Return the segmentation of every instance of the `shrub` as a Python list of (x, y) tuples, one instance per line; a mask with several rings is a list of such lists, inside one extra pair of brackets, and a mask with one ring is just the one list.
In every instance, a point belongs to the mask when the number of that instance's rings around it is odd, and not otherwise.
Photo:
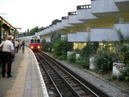
[(98, 73), (102, 73), (107, 72), (111, 70), (112, 70), (113, 62), (113, 57), (111, 57), (115, 55), (111, 52), (105, 47), (106, 48), (99, 49), (96, 55), (96, 59), (95, 57), (96, 61), (95, 59), (96, 63), (95, 61), (96, 65), (96, 69)]
[(70, 55), (69, 55), (67, 59), (68, 59), (69, 62), (74, 63), (75, 63), (76, 59), (76, 57), (75, 53)]
[(42, 40), (41, 44), (42, 42), (42, 50), (46, 52), (51, 52), (51, 43), (49, 42), (44, 41), (46, 40)]
[(66, 56), (65, 55), (61, 55), (56, 57), (60, 60), (65, 60), (66, 58)]
[(88, 56), (88, 57), (96, 53), (97, 50), (99, 46), (98, 43), (94, 42), (95, 43), (87, 43), (87, 46), (84, 47), (81, 52), (81, 56)]
[(118, 53), (119, 51), (119, 57), (122, 59), (120, 60), (126, 62), (129, 61), (129, 45), (126, 45), (124, 44), (120, 46), (117, 48)]
[(118, 46), (117, 47), (117, 52), (119, 52), (119, 57), (121, 61), (125, 64), (125, 66), (123, 70), (121, 70), (122, 74), (123, 75), (119, 78), (126, 81), (129, 81), (129, 45), (127, 44), (122, 44)]
[(123, 71), (122, 69), (122, 79), (126, 81), (129, 81), (129, 64), (128, 65), (127, 63), (125, 67)]
[(96, 54), (96, 52), (99, 46), (98, 43), (94, 42), (95, 43), (87, 43), (86, 47), (83, 48), (80, 52), (80, 57), (77, 61), (77, 63), (78, 63), (83, 67), (87, 69), (89, 69), (89, 60), (90, 56), (93, 56), (91, 55)]
[(61, 40), (59, 41), (60, 40), (56, 41), (53, 43), (53, 55), (58, 57), (63, 56), (62, 58), (65, 59), (67, 58), (67, 48), (68, 42), (65, 40)]
[(76, 60), (76, 63), (80, 65), (80, 66), (84, 68), (89, 69), (89, 57), (85, 57), (87, 56), (83, 57), (82, 56)]
[(66, 58), (67, 60), (67, 52), (69, 48), (71, 45), (71, 44), (66, 41), (68, 40), (60, 40), (53, 42), (52, 46), (53, 44), (53, 54), (55, 57), (56, 55), (58, 59), (58, 57), (65, 60)]

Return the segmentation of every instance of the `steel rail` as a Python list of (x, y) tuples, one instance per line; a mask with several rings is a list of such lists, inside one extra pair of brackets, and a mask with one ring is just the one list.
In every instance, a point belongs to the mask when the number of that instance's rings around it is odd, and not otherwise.
[(83, 97), (75, 91), (73, 87), (70, 86), (72, 85), (68, 85), (70, 84), (66, 81), (67, 80), (63, 78), (61, 74), (58, 73), (55, 69), (56, 68), (54, 68), (49, 64), (51, 64), (47, 59), (46, 61), (46, 57), (45, 59), (42, 55), (40, 55), (44, 60), (47, 64), (48, 65), (57, 73), (55, 74), (59, 74), (58, 75), (66, 85), (68, 87), (69, 87), (70, 90), (72, 90), (72, 94), (75, 95), (72, 97)]
[[(80, 84), (86, 89), (94, 95), (97, 97), (99, 97), (99, 95), (98, 95), (88, 87), (83, 83), (74, 76), (61, 66), (59, 65), (57, 65), (58, 67), (68, 74), (75, 80)], [(50, 59), (50, 61), (54, 63), (55, 64), (57, 64), (56, 61)], [(87, 92), (86, 90), (84, 91)]]
[[(82, 85), (80, 86), (80, 90), (82, 90), (85, 91), (85, 93), (82, 93), (88, 95), (89, 94), (92, 95), (92, 97), (99, 97), (99, 95), (96, 94), (95, 92), (91, 90), (90, 88), (85, 85), (86, 85), (79, 81), (76, 77), (73, 76), (74, 76), (64, 69), (64, 68), (59, 65), (54, 60), (51, 60), (51, 58), (48, 58), (47, 56), (43, 56), (46, 57), (46, 59), (47, 59), (52, 62), (53, 64), (55, 64), (56, 66), (58, 66), (59, 69), (58, 71), (61, 69), (62, 70), (67, 74), (67, 76), (70, 76), (70, 78), (68, 79), (68, 77), (67, 77), (67, 81), (69, 83), (71, 82), (71, 80), (74, 80), (74, 82), (73, 83), (77, 85)], [(74, 87), (73, 89), (74, 89), (74, 91), (76, 91), (76, 88)], [(81, 96), (81, 93), (80, 94), (78, 93), (78, 95), (80, 95)], [(79, 91), (79, 87), (77, 87)], [(73, 78), (71, 79), (71, 78)], [(75, 82), (75, 81), (77, 81)], [(64, 77), (65, 78), (65, 77)], [(75, 89), (74, 88), (75, 88)]]
[(61, 68), (65, 68), (65, 71), (69, 71), (67, 72), (71, 73), (72, 77), (73, 75), (75, 79), (77, 78), (79, 82), (83, 83), (83, 86), (88, 87), (88, 90), (92, 92), (92, 93), (96, 95), (96, 97), (109, 97), (109, 95), (108, 95), (104, 92), (99, 89), (90, 83), (85, 80), (77, 74), (69, 69), (65, 66), (60, 63), (60, 62), (53, 58), (49, 56), (42, 51), (41, 51), (44, 55), (48, 57), (52, 60), (53, 60), (55, 64), (59, 64), (57, 65), (61, 67)]
[[(36, 59), (37, 57), (38, 63), (39, 61), (41, 65), (40, 65), (47, 75), (52, 83), (56, 91), (59, 96), (56, 96), (57, 97), (63, 97), (60, 92), (55, 83), (51, 77), (50, 75), (45, 68), (43, 64), (45, 64), (44, 61), (41, 60), (38, 54), (39, 53), (35, 53), (36, 55)], [(55, 97), (55, 96), (54, 96), (54, 97)]]

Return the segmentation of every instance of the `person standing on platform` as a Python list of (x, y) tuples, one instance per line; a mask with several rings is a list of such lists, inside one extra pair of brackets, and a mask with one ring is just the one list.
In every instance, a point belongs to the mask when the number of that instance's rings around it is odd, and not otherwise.
[(0, 51), (0, 69), (2, 65), (2, 51)]
[(6, 38), (4, 36), (4, 38), (1, 44), (0, 45), (0, 67), (2, 67), (3, 59), (3, 52), (2, 51), (4, 42)]
[(7, 36), (7, 40), (4, 41), (2, 50), (3, 54), (3, 58), (1, 59), (3, 59), (2, 68), (2, 77), (5, 77), (6, 68), (7, 66), (7, 78), (12, 77), (11, 72), (11, 67), (13, 59), (14, 53), (14, 46), (11, 40), (12, 40), (12, 36)]
[(17, 41), (15, 41), (15, 45), (16, 53), (18, 53), (19, 47), (19, 42)]
[(0, 45), (0, 68), (2, 65), (3, 61), (2, 56), (3, 58), (3, 54), (2, 50), (4, 41), (2, 41), (2, 43)]
[(21, 48), (22, 46), (22, 51), (24, 54), (25, 46), (25, 41), (22, 41)]

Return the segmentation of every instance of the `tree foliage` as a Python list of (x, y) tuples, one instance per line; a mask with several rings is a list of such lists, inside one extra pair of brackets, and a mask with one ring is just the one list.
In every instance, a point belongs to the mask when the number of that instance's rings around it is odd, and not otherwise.
[(129, 81), (129, 44), (122, 44), (118, 46), (117, 47), (117, 52), (119, 52), (118, 58), (119, 56), (120, 61), (122, 61), (125, 65), (124, 69), (122, 71), (122, 76), (119, 78), (125, 80), (125, 81)]
[(42, 40), (41, 44), (42, 42), (42, 50), (46, 52), (51, 52), (51, 48), (52, 48), (51, 42), (47, 42), (44, 40)]
[(97, 50), (99, 46), (100, 45), (96, 42), (92, 43), (87, 43), (87, 45), (82, 49), (81, 54), (82, 57), (87, 56), (87, 57), (91, 56), (96, 53)]
[(70, 44), (71, 45), (67, 40), (68, 39), (61, 40), (61, 34), (57, 32), (54, 32), (54, 35), (53, 33), (51, 37), (52, 41), (52, 46), (53, 52), (52, 52), (54, 56), (60, 59), (66, 59), (67, 57), (67, 52), (69, 48), (70, 46), (71, 48)]
[(37, 26), (31, 29), (26, 29), (28, 30), (23, 33), (18, 35), (20, 36), (18, 37), (27, 36), (34, 35), (34, 34), (43, 30), (44, 29), (46, 29), (44, 27), (40, 27), (40, 28)]
[(114, 57), (116, 55), (111, 51), (110, 51), (108, 43), (106, 44), (104, 44), (106, 45), (98, 49), (95, 57), (96, 65), (96, 71), (99, 73), (105, 73), (112, 70)]
[(94, 55), (94, 53), (95, 55), (99, 46), (99, 44), (97, 42), (91, 43), (90, 42), (88, 43), (87, 44), (80, 52), (80, 57), (76, 62), (82, 66), (83, 67), (88, 69), (89, 67), (89, 60), (90, 56)]

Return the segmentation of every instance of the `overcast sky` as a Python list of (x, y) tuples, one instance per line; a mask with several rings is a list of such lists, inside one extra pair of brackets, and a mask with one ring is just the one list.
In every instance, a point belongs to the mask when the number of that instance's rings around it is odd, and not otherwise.
[[(51, 24), (51, 22), (55, 19), (61, 19), (62, 16), (67, 16), (67, 13), (71, 11), (76, 11), (76, 6), (78, 5), (82, 5), (89, 4), (90, 2), (90, 0), (0, 0), (0, 15), (15, 27), (22, 28), (21, 30), (22, 32), (26, 30), (27, 28), (31, 29), (33, 27), (37, 26), (41, 27), (41, 26), (45, 27)], [(6, 14), (1, 14), (4, 13)]]

